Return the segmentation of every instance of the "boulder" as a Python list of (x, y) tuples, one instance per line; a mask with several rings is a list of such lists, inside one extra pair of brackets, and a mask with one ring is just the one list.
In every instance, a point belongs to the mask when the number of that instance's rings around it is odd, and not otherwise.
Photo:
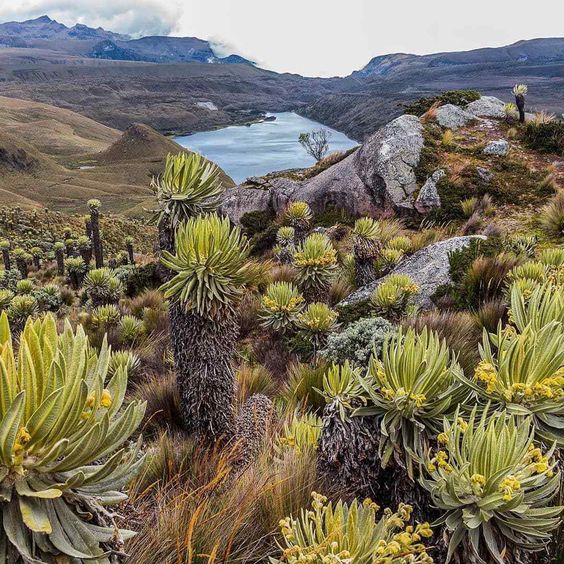
[(373, 291), (391, 274), (404, 274), (410, 276), (420, 289), (420, 293), (415, 297), (415, 303), (423, 309), (430, 309), (434, 307), (431, 297), (440, 286), (451, 282), (449, 270), (449, 254), (453, 251), (466, 247), (474, 238), (486, 239), (482, 236), (459, 236), (435, 243), (418, 251), (401, 262), (386, 276), (357, 290), (337, 305), (337, 309), (344, 309), (368, 301)]
[(412, 209), (414, 204), (409, 203), (414, 192), (418, 189), (414, 170), (418, 163), (424, 142), (422, 124), (416, 116), (404, 115), (394, 120), (376, 132), (355, 152), (311, 179), (299, 181), (284, 177), (271, 178), (258, 189), (243, 184), (228, 190), (219, 211), (236, 223), (240, 222), (241, 217), (245, 212), (270, 209), (277, 213), (282, 210), (292, 201), (306, 201), (316, 214), (330, 207), (342, 209), (353, 216), (368, 215), (377, 216), (387, 209), (403, 209), (406, 205)]
[(451, 104), (446, 104), (439, 107), (436, 111), (436, 121), (443, 127), (454, 130), (464, 126), (469, 123), (478, 119), (476, 116), (458, 106)]
[(443, 169), (439, 169), (429, 176), (420, 191), (415, 203), (415, 207), (420, 213), (424, 213), (432, 209), (441, 208), (441, 202), (437, 187), (438, 181), (446, 175), (445, 171)]
[(482, 96), (481, 98), (468, 104), (466, 107), (466, 111), (477, 117), (504, 118), (505, 116), (505, 112), (504, 108), (505, 104), (502, 100), (492, 96)]
[(510, 146), (508, 141), (504, 139), (498, 139), (487, 144), (483, 151), (484, 154), (489, 155), (504, 156), (508, 153)]

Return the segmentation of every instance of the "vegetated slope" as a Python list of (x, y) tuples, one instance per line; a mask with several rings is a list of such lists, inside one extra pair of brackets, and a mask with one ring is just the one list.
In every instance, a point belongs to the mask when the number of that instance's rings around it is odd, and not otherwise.
[(41, 152), (54, 157), (63, 157), (101, 151), (114, 141), (119, 138), (120, 132), (74, 112), (50, 105), (5, 97), (0, 97), (0, 129), (30, 143)]
[[(289, 74), (282, 75), (245, 64), (218, 65), (195, 63), (158, 64), (138, 62), (89, 59), (81, 57), (66, 57), (53, 51), (18, 49), (0, 50), (0, 95), (41, 101), (73, 110), (107, 125), (123, 130), (133, 123), (141, 121), (162, 132), (186, 133), (248, 122), (261, 116), (262, 111), (288, 111), (312, 102), (319, 96), (340, 90), (339, 84), (348, 84), (342, 79), (311, 79)], [(217, 110), (202, 106), (200, 102), (213, 102)], [(27, 51), (33, 51), (33, 58), (28, 58)]]
[[(22, 125), (22, 135), (18, 130), (21, 113), (0, 112), (3, 126), (0, 130), (0, 205), (16, 204), (27, 207), (34, 206), (74, 212), (82, 210), (87, 199), (98, 198), (111, 211), (143, 216), (145, 208), (152, 208), (154, 198), (150, 186), (151, 178), (161, 172), (166, 155), (186, 150), (147, 126), (136, 124), (122, 134), (67, 110), (32, 104), (31, 115), (35, 115), (32, 108), (58, 118), (41, 120), (36, 135), (31, 131), (32, 123)], [(27, 102), (0, 98), (0, 108), (14, 106), (25, 109)], [(224, 186), (233, 186), (233, 181), (223, 174)], [(74, 136), (68, 132), (74, 128), (81, 134)], [(57, 140), (50, 147), (46, 140), (50, 138)], [(68, 135), (60, 135), (61, 127)]]

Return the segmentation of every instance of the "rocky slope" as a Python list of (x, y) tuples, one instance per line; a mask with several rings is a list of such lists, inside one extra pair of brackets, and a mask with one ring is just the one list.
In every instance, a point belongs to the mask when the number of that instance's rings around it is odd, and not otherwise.
[(421, 119), (410, 115), (404, 115), (392, 121), (367, 139), (357, 151), (308, 180), (295, 180), (293, 176), (283, 174), (242, 184), (229, 191), (221, 210), (235, 222), (239, 222), (245, 213), (258, 210), (279, 213), (292, 201), (306, 201), (316, 214), (331, 208), (338, 209), (353, 217), (361, 215), (381, 216), (391, 212), (416, 222), (429, 213), (434, 220), (449, 220), (462, 218), (461, 200), (472, 197), (480, 198), (489, 193), (494, 203), (505, 207), (513, 205), (521, 209), (537, 205), (562, 184), (564, 173), (563, 155), (538, 153), (527, 148), (521, 133), (503, 118), (503, 101), (485, 96), (463, 108), (448, 104)]

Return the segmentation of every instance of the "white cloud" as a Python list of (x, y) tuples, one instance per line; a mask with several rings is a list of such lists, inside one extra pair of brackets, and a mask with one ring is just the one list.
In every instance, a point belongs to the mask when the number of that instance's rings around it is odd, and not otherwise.
[(357, 0), (287, 0), (280, 2), (261, 0), (23, 0), (8, 4), (7, 0), (0, 0), (0, 20), (17, 19), (47, 14), (66, 24), (78, 22), (126, 33), (189, 35), (211, 40), (222, 54), (236, 52), (274, 70), (321, 76), (344, 75), (363, 66), (372, 56), (394, 52), (425, 53), (502, 45), (526, 38), (558, 36), (562, 34), (561, 23), (564, 18), (564, 5), (553, 0), (537, 0), (534, 5), (535, 17), (525, 16), (531, 5), (521, 0), (510, 4), (485, 0), (461, 3), (444, 0), (409, 0), (399, 1)]

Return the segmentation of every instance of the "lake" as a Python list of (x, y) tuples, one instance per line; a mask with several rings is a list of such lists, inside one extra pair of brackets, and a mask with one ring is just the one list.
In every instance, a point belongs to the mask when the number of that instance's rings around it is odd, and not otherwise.
[(184, 147), (200, 153), (220, 166), (237, 184), (252, 176), (260, 176), (272, 171), (308, 167), (315, 163), (314, 159), (309, 157), (298, 141), (299, 134), (322, 128), (331, 132), (329, 152), (346, 150), (359, 144), (342, 133), (291, 112), (269, 114), (277, 119), (244, 126), (232, 126), (212, 131), (200, 132), (187, 136), (176, 137), (175, 141)]

